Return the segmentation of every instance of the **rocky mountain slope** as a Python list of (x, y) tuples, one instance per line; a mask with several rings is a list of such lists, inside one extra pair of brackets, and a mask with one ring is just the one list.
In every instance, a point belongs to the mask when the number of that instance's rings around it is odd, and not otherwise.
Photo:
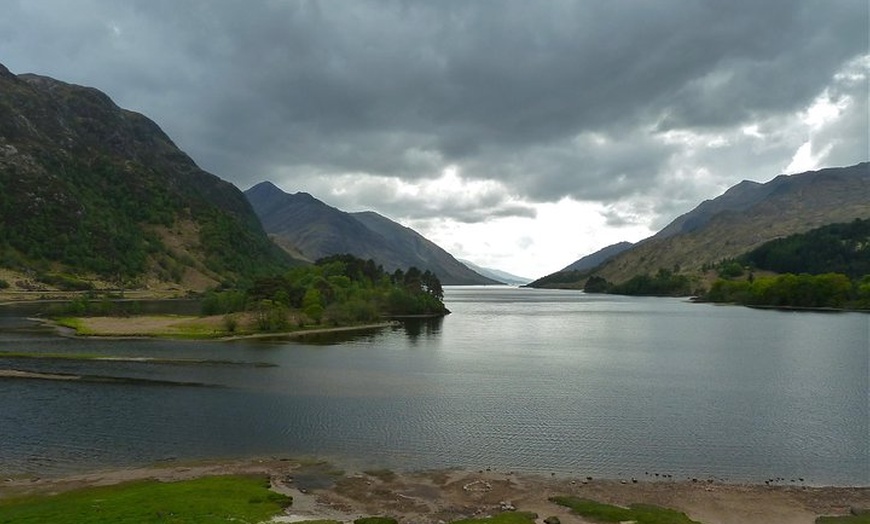
[(0, 65), (0, 267), (13, 276), (6, 283), (11, 287), (35, 287), (99, 281), (127, 287), (170, 287), (196, 290), (287, 266), (289, 258), (268, 239), (243, 194), (231, 184), (200, 169), (153, 121), (137, 113), (120, 108), (98, 90), (31, 74), (15, 75)]
[(866, 162), (848, 167), (832, 168), (792, 175), (781, 175), (764, 184), (747, 181), (737, 184), (718, 197), (704, 202), (691, 211), (677, 218), (658, 233), (610, 259), (595, 269), (577, 273), (577, 282), (566, 284), (562, 278), (559, 285), (576, 285), (593, 273), (615, 283), (623, 282), (636, 275), (655, 272), (662, 268), (697, 275), (704, 266), (741, 255), (771, 240), (834, 223), (849, 222), (857, 218), (870, 218), (870, 165)]
[(294, 246), (305, 259), (313, 260), (330, 255), (348, 253), (364, 259), (371, 259), (390, 271), (414, 266), (422, 270), (429, 269), (446, 285), (495, 284), (499, 282), (474, 272), (441, 248), (414, 231), (374, 212), (347, 213), (326, 204), (307, 193), (288, 194), (269, 182), (262, 182), (244, 192), (267, 231), (281, 246)]

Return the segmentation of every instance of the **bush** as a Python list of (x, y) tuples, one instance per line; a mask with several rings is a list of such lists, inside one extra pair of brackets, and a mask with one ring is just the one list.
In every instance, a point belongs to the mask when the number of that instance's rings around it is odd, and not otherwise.
[(269, 300), (260, 300), (255, 311), (257, 328), (261, 331), (275, 332), (285, 330), (289, 327), (288, 312), (287, 308), (282, 304)]
[(742, 276), (744, 272), (743, 266), (738, 261), (731, 260), (721, 262), (717, 271), (720, 278), (733, 279)]
[(219, 292), (208, 292), (202, 302), (202, 311), (204, 315), (212, 315), (233, 313), (246, 310), (247, 296), (243, 291), (234, 290)]
[(226, 314), (223, 319), (223, 324), (226, 331), (230, 333), (235, 333), (238, 327), (238, 319), (236, 315), (230, 314)]
[(609, 290), (611, 285), (605, 278), (598, 276), (591, 276), (586, 282), (584, 286), (584, 292), (589, 293), (607, 293)]
[(714, 283), (705, 298), (713, 302), (728, 302), (748, 305), (786, 307), (799, 307), (816, 308), (820, 307), (839, 308), (852, 305), (860, 308), (863, 301), (863, 293), (867, 293), (870, 299), (870, 288), (860, 282), (853, 284), (846, 275), (831, 273), (820, 275), (799, 275), (787, 274), (771, 277), (739, 281), (719, 280)]

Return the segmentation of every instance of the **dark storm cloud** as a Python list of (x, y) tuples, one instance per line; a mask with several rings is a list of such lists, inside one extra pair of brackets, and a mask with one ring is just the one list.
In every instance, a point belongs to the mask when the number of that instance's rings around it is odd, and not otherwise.
[[(687, 154), (688, 145), (662, 139), (669, 130), (727, 134), (736, 144), (735, 129), (758, 122), (770, 122), (808, 107), (848, 62), (868, 53), (867, 0), (637, 1), (359, 1), (355, 2), (167, 0), (129, 2), (24, 0), (7, 5), (0, 21), (0, 60), (16, 72), (33, 71), (104, 89), (121, 105), (149, 114), (204, 167), (244, 188), (278, 173), (286, 190), (349, 173), (410, 181), (437, 178), (447, 166), (456, 166), (465, 179), (493, 179), (503, 183), (502, 201), (481, 201), (473, 214), (464, 206), (421, 206), (392, 200), (393, 209), (409, 216), (456, 212), (459, 219), (482, 220), (491, 213), (529, 215), (529, 208), (509, 201), (514, 194), (533, 202), (556, 201), (565, 196), (609, 203), (640, 194), (650, 200), (641, 206), (661, 214), (682, 207), (683, 200), (673, 201), (673, 188), (680, 188), (687, 203), (715, 185), (716, 179), (696, 187), (688, 180), (671, 177), (679, 162), (703, 159), (698, 168), (728, 179), (737, 149)], [(767, 147), (756, 146), (765, 160), (738, 177), (771, 176), (789, 161), (794, 145), (777, 142)], [(831, 160), (861, 157), (859, 141), (837, 141)], [(616, 213), (614, 223), (631, 219)], [(854, 117), (847, 125), (861, 127)]]

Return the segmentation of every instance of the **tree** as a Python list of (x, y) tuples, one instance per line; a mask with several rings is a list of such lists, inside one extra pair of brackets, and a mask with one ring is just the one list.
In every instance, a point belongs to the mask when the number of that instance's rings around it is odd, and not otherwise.
[(424, 290), (431, 295), (439, 300), (443, 300), (444, 292), (440, 281), (436, 275), (427, 269), (422, 275), (421, 279)]
[(302, 308), (304, 313), (316, 323), (320, 323), (322, 319), (324, 311), (324, 306), (321, 294), (317, 287), (311, 287), (306, 292), (302, 302)]

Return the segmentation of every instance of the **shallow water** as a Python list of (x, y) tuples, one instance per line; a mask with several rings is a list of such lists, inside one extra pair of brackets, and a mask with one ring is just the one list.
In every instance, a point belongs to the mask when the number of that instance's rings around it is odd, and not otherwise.
[(35, 328), (8, 309), (0, 320), (0, 351), (97, 354), (270, 363), (276, 367), (30, 359), (0, 359), (0, 368), (208, 384), (217, 388), (141, 383), (59, 382), (0, 378), (0, 474), (49, 474), (163, 461), (269, 454), (322, 456), (364, 467), (427, 468), (456, 466), (613, 477), (713, 477), (734, 481), (759, 481), (779, 477), (809, 484), (870, 485), (868, 438), (868, 348), (870, 316), (862, 314), (790, 313), (688, 303), (682, 300), (584, 295), (578, 292), (501, 288), (447, 288), (447, 304), (454, 313), (439, 322), (417, 322), (360, 334), (281, 341), (208, 342), (69, 340)]

